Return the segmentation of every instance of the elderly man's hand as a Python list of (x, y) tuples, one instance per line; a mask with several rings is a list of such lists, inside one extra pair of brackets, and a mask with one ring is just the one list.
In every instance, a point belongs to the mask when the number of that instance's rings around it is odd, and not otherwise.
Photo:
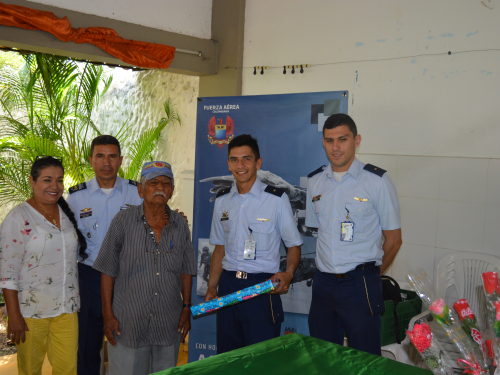
[(108, 341), (111, 345), (116, 346), (116, 341), (114, 337), (113, 332), (114, 331), (118, 334), (116, 335), (121, 335), (121, 333), (119, 329), (119, 324), (118, 320), (112, 315), (110, 316), (105, 316), (103, 317), (104, 325), (104, 333)]
[(274, 294), (287, 293), (289, 288), (289, 286), (293, 278), (293, 273), (289, 272), (278, 272), (270, 278), (271, 280), (276, 279), (276, 278), (280, 280), (279, 288), (269, 293), (270, 294)]
[(186, 307), (187, 308), (183, 308), (179, 322), (178, 328), (178, 332), (182, 332), (181, 342), (184, 343), (185, 338), (189, 331), (191, 327), (190, 319), (191, 311), (190, 309)]

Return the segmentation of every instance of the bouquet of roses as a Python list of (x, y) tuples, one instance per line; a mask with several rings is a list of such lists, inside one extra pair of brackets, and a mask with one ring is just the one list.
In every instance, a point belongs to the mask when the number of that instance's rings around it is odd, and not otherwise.
[[(500, 288), (498, 276), (498, 273), (494, 272), (486, 272), (482, 274), (484, 291), (486, 299), (487, 315), (487, 319), (490, 330), (490, 336), (495, 362), (494, 360), (494, 365), (498, 365), (500, 362)], [(499, 372), (500, 367), (496, 370)]]
[(454, 303), (453, 307), (462, 323), (462, 327), (466, 334), (478, 345), (482, 352), (484, 362), (488, 364), (488, 358), (487, 351), (482, 335), (481, 331), (479, 329), (477, 319), (475, 316), (466, 299), (461, 299)]
[(453, 368), (450, 366), (438, 341), (434, 339), (431, 329), (427, 323), (423, 322), (422, 324), (416, 323), (415, 324), (412, 331), (406, 331), (409, 338), (429, 367), (434, 374), (438, 374), (453, 375)]
[(419, 268), (416, 272), (411, 270), (407, 277), (408, 280), (422, 300), (425, 305), (427, 306), (439, 325), (443, 328), (451, 341), (456, 345), (464, 359), (460, 359), (458, 364), (462, 366), (462, 362), (466, 364), (468, 368), (466, 373), (472, 373), (479, 374), (487, 372), (487, 367), (479, 350), (475, 344), (465, 333), (460, 324), (458, 319), (454, 316), (452, 311), (441, 297), (425, 272)]

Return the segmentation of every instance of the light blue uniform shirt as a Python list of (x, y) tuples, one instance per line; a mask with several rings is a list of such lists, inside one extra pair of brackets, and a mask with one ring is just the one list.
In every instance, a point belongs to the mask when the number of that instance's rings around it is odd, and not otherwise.
[[(344, 273), (354, 269), (357, 265), (367, 262), (375, 261), (377, 265), (381, 265), (384, 253), (382, 249), (382, 230), (395, 230), (401, 227), (399, 203), (395, 187), (392, 181), (386, 173), (381, 176), (363, 169), (365, 165), (355, 158), (349, 169), (342, 179), (340, 183), (334, 179), (331, 163), (322, 171), (309, 178), (307, 193), (306, 216), (305, 226), (318, 228), (318, 235), (316, 251), (316, 266), (320, 271), (330, 273)], [(349, 221), (354, 222), (354, 235), (353, 242), (340, 241), (341, 231), (341, 222), (346, 221), (347, 209), (349, 213)], [(362, 199), (367, 201), (355, 200)]]
[(119, 211), (142, 203), (142, 198), (139, 197), (135, 181), (127, 180), (117, 177), (114, 188), (109, 196), (102, 191), (95, 177), (93, 179), (83, 184), (77, 185), (67, 199), (68, 204), (72, 207), (79, 229), (86, 238), (88, 258), (83, 261), (79, 256), (79, 261), (86, 265), (92, 266), (99, 252), (102, 243), (108, 230), (111, 221)]
[[(300, 246), (303, 242), (295, 221), (287, 194), (277, 188), (272, 189), (284, 193), (280, 196), (265, 191), (267, 185), (263, 183), (257, 178), (249, 193), (243, 195), (239, 194), (235, 183), (228, 193), (218, 197), (215, 202), (210, 237), (210, 243), (214, 245), (225, 245), (225, 256), (222, 261), (222, 268), (229, 271), (242, 271), (250, 273), (275, 273), (279, 271), (280, 259), (279, 247), (282, 238), (286, 247)], [(250, 239), (250, 232), (249, 227), (252, 231), (252, 240), (256, 241), (256, 260), (243, 260), (244, 241)]]

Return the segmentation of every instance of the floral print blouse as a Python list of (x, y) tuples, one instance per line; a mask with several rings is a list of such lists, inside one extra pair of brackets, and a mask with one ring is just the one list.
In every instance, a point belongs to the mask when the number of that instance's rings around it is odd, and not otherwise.
[(70, 220), (59, 207), (61, 229), (57, 228), (27, 202), (23, 202), (11, 210), (0, 226), (0, 288), (17, 290), (21, 313), (26, 318), (41, 318), (54, 317), (64, 313), (78, 312), (80, 305), (77, 260), (78, 238), (75, 230)]

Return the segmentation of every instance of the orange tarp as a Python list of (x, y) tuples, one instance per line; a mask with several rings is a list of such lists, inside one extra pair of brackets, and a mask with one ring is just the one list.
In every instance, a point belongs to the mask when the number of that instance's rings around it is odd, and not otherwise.
[(60, 19), (51, 12), (37, 10), (21, 6), (5, 4), (0, 2), (0, 25), (16, 27), (31, 30), (39, 30), (49, 32), (64, 42), (87, 43), (94, 45), (125, 62), (137, 66), (147, 68), (156, 68), (167, 69), (174, 58), (175, 51), (175, 47), (152, 43), (130, 40), (122, 38), (113, 30), (105, 27), (73, 28), (68, 18), (64, 17)]

